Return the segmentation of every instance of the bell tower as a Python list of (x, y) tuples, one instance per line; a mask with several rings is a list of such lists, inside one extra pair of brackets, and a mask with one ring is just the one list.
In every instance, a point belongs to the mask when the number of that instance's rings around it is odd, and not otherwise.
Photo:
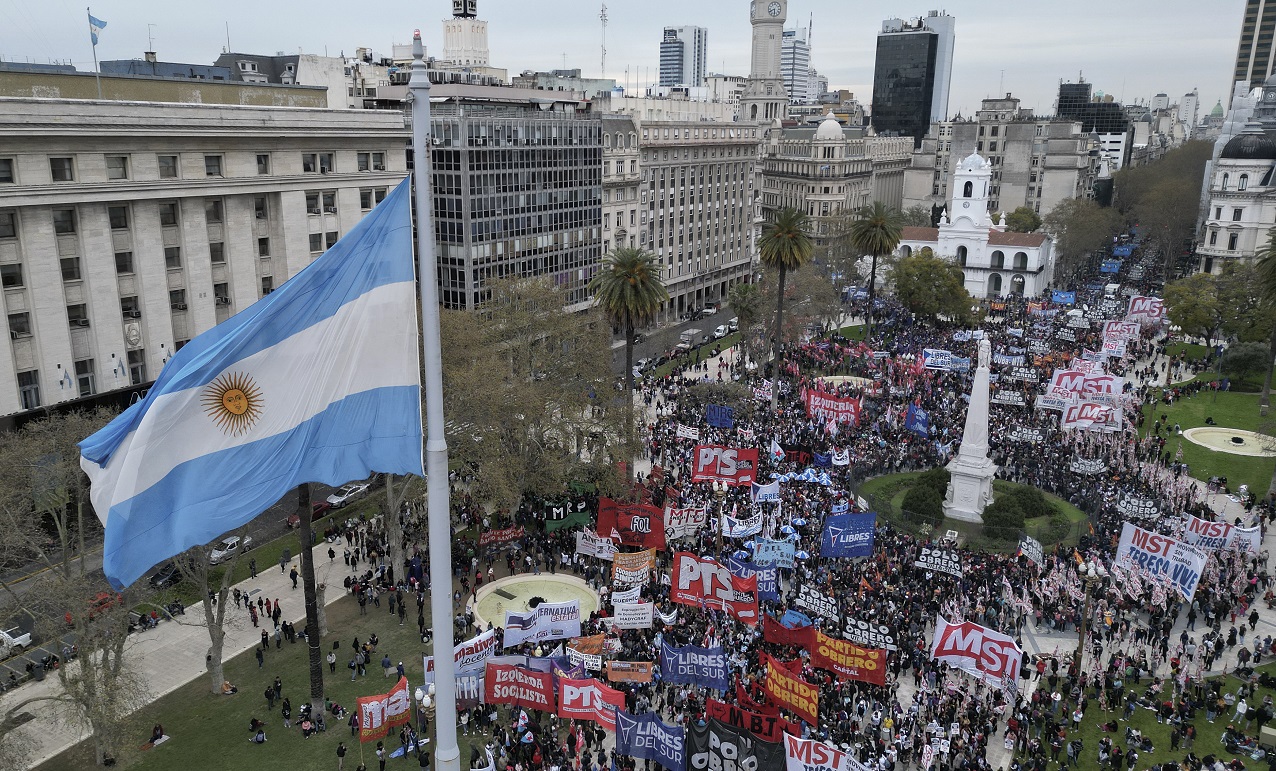
[(753, 0), (750, 4), (750, 18), (752, 29), (751, 69), (749, 78), (742, 93), (740, 118), (742, 122), (769, 122), (787, 117), (788, 97), (781, 74), (781, 50), (784, 24), (787, 16), (787, 0)]

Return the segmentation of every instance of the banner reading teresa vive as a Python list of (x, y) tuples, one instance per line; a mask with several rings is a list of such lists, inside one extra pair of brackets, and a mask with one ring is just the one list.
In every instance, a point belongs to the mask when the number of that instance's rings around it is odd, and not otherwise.
[(869, 556), (873, 553), (875, 525), (875, 514), (847, 514), (827, 516), (821, 542), (821, 557), (849, 558)]
[(1148, 531), (1126, 522), (1123, 527), (1116, 557), (1117, 563), (1123, 567), (1140, 569), (1154, 581), (1162, 585), (1170, 586), (1187, 601), (1191, 602), (1204, 568), (1207, 557), (1204, 551), (1172, 538)]

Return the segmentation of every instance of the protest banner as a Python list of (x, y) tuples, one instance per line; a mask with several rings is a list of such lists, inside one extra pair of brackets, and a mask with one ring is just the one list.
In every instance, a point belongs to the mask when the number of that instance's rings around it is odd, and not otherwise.
[(819, 692), (818, 688), (793, 675), (783, 664), (769, 654), (764, 652), (760, 654), (761, 662), (767, 666), (767, 673), (764, 683), (764, 691), (770, 699), (812, 724), (818, 724), (818, 710)]
[(410, 722), (412, 705), (406, 677), (401, 677), (397, 683), (388, 693), (356, 698), (356, 707), (359, 717), (359, 739), (361, 743), (378, 740), (387, 736), (390, 729)]
[(687, 730), (686, 743), (687, 768), (699, 771), (786, 771), (786, 762), (783, 747), (780, 743), (766, 742), (743, 730), (711, 718), (703, 725), (692, 724)]
[(1188, 514), (1183, 535), (1184, 542), (1190, 545), (1211, 550), (1234, 549), (1256, 555), (1261, 550), (1262, 534), (1261, 527), (1243, 528), (1224, 522), (1210, 522)]
[(766, 502), (778, 502), (780, 499), (780, 480), (776, 480), (766, 485), (760, 485), (755, 482), (751, 486), (751, 499), (753, 503)]
[[(454, 672), (459, 673), (483, 669), (487, 660), (496, 653), (497, 643), (494, 630), (489, 630), (455, 646), (454, 651)], [(424, 682), (428, 684), (434, 682), (434, 658), (431, 654), (424, 657)]]
[(745, 449), (713, 445), (696, 445), (693, 454), (694, 461), (692, 473), (692, 481), (720, 481), (731, 486), (746, 486), (755, 482), (758, 465), (758, 451), (754, 449)]
[(763, 638), (768, 642), (781, 645), (795, 645), (808, 649), (814, 644), (814, 627), (809, 624), (793, 627), (787, 626), (768, 614), (763, 617)]
[(662, 722), (654, 712), (636, 716), (625, 711), (622, 705), (617, 707), (614, 719), (616, 739), (615, 753), (620, 755), (654, 762), (667, 771), (686, 771), (685, 729), (681, 726), (668, 725)]
[(840, 616), (838, 604), (835, 599), (818, 591), (810, 585), (802, 584), (799, 588), (799, 593), (794, 603), (797, 607), (802, 608), (832, 621), (837, 621)]
[(817, 630), (814, 637), (814, 644), (810, 650), (812, 666), (834, 672), (843, 678), (880, 685), (885, 685), (887, 651), (880, 649), (869, 649), (858, 646), (848, 641), (831, 637)]
[(606, 677), (613, 682), (626, 682), (649, 683), (653, 681), (653, 662), (635, 662), (610, 660), (606, 664)]
[(647, 549), (642, 551), (630, 553), (615, 553), (612, 562), (613, 568), (611, 578), (613, 585), (626, 586), (645, 585), (649, 583), (651, 573), (655, 567), (655, 549)]
[(868, 557), (873, 551), (876, 517), (874, 513), (828, 515), (822, 535), (820, 553), (822, 557), (845, 558)]
[(670, 598), (676, 603), (727, 611), (738, 620), (748, 624), (758, 624), (757, 577), (740, 578), (732, 574), (730, 570), (711, 558), (703, 558), (689, 552), (676, 552), (674, 560)]
[(538, 642), (555, 639), (564, 639), (580, 636), (580, 603), (578, 599), (560, 603), (543, 603), (525, 613), (506, 612), (504, 627), (504, 648), (513, 647), (527, 641)]
[(1043, 565), (1043, 547), (1041, 543), (1030, 536), (1024, 534), (1019, 540), (1018, 554), (1024, 556), (1035, 564), (1039, 566)]
[(614, 604), (637, 602), (641, 594), (642, 586), (635, 585), (623, 590), (613, 590), (610, 595), (610, 601)]
[(964, 575), (959, 552), (947, 550), (924, 547), (920, 549), (918, 557), (914, 564), (917, 568), (946, 573), (960, 578)]
[(754, 550), (754, 562), (759, 566), (774, 566), (791, 569), (795, 566), (795, 544), (791, 541), (778, 541), (760, 537), (756, 542)]
[(705, 527), (708, 519), (708, 507), (680, 508), (666, 507), (664, 512), (666, 540), (671, 540), (697, 534)]
[(635, 603), (622, 603), (614, 605), (614, 626), (619, 629), (647, 629), (652, 627), (654, 616), (654, 604), (650, 602), (639, 602)]
[(941, 616), (937, 616), (936, 628), (930, 652), (933, 658), (946, 662), (982, 680), (992, 686), (1001, 688), (1009, 694), (1017, 690), (1017, 680), (1023, 653), (1012, 638), (972, 622), (953, 624)]
[(1131, 297), (1126, 318), (1144, 324), (1158, 324), (1166, 317), (1166, 310), (1161, 298), (1146, 296), (1135, 296)]
[(521, 539), (525, 534), (525, 529), (522, 525), (498, 530), (488, 530), (482, 533), (479, 538), (479, 545), (480, 547), (505, 543)]
[(747, 538), (761, 532), (763, 525), (764, 516), (762, 510), (758, 509), (752, 511), (744, 517), (738, 517), (728, 513), (722, 516), (725, 536), (733, 538)]
[(1139, 569), (1141, 574), (1168, 588), (1173, 588), (1186, 602), (1191, 602), (1203, 572), (1207, 556), (1203, 550), (1169, 537), (1145, 530), (1125, 521), (1116, 555), (1116, 564), (1127, 569)]
[(851, 397), (842, 397), (828, 394), (817, 389), (808, 388), (802, 391), (802, 396), (808, 417), (817, 418), (823, 423), (831, 421), (837, 424), (848, 423), (853, 426), (858, 425), (862, 406), (860, 399)]
[(585, 653), (568, 644), (565, 649), (566, 658), (571, 665), (580, 667), (589, 671), (601, 671), (603, 664), (601, 654)]
[(700, 428), (679, 423), (676, 426), (676, 437), (680, 439), (700, 440)]
[(819, 741), (804, 739), (785, 734), (784, 739), (786, 762), (786, 771), (870, 771), (870, 767), (860, 762), (849, 752)]
[(721, 646), (706, 648), (695, 646), (675, 647), (666, 642), (662, 643), (660, 658), (661, 679), (666, 682), (677, 684), (693, 684), (725, 692), (729, 686), (729, 677), (724, 650)]
[(604, 538), (619, 538), (621, 544), (645, 548), (666, 549), (666, 542), (662, 508), (642, 503), (627, 503), (619, 502), (603, 496), (599, 500), (598, 523), (597, 533)]
[(600, 536), (587, 528), (576, 533), (576, 552), (608, 561), (612, 560), (617, 552), (617, 546), (611, 539)]
[(755, 562), (740, 559), (733, 555), (728, 558), (728, 566), (732, 574), (743, 579), (756, 577), (757, 583), (757, 596), (760, 601), (779, 601), (778, 580), (778, 570), (777, 566), (762, 567)]
[(725, 405), (708, 404), (706, 407), (706, 422), (711, 426), (723, 429), (731, 429), (734, 425), (734, 409)]
[(508, 704), (550, 712), (554, 712), (555, 700), (554, 675), (549, 672), (539, 672), (515, 665), (498, 664), (489, 661), (486, 666), (484, 702), (488, 704)]
[(709, 697), (706, 701), (706, 713), (710, 718), (718, 720), (728, 725), (744, 730), (765, 741), (772, 742), (779, 742), (785, 733), (801, 735), (801, 726), (784, 719), (777, 714), (766, 714), (750, 711), (734, 704), (729, 704)]
[(571, 719), (592, 721), (614, 732), (616, 725), (615, 708), (623, 709), (625, 705), (624, 694), (592, 678), (575, 680), (563, 678), (558, 680), (558, 716)]
[(885, 625), (873, 624), (857, 618), (843, 618), (841, 633), (843, 638), (862, 647), (869, 648), (879, 648), (893, 651), (898, 649), (896, 642), (889, 628)]
[(925, 348), (923, 351), (923, 368), (928, 369), (946, 371), (953, 369), (951, 361), (953, 356), (952, 352), (944, 349), (937, 349)]

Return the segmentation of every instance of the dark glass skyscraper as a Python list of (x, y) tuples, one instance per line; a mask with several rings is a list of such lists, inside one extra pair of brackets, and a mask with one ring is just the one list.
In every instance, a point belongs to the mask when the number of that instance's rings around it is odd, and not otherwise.
[(954, 17), (932, 10), (927, 16), (907, 22), (900, 19), (886, 19), (878, 36), (872, 103), (871, 123), (879, 135), (911, 136), (918, 145), (933, 121), (946, 119), (954, 42)]

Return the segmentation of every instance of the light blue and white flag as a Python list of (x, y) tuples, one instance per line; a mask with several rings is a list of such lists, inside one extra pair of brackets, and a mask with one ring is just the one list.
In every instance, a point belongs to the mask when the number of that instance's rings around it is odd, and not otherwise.
[(99, 34), (107, 25), (107, 23), (89, 14), (88, 17), (91, 34), (91, 41), (93, 46), (97, 45), (99, 41)]
[(338, 485), (373, 473), (423, 474), (418, 341), (409, 184), (405, 181), (326, 253), (266, 297), (186, 344), (168, 363), (145, 397), (81, 444), (81, 464), (91, 481), (91, 501), (105, 528), (104, 572), (117, 589), (133, 582), (155, 564), (250, 521), (302, 482)]

